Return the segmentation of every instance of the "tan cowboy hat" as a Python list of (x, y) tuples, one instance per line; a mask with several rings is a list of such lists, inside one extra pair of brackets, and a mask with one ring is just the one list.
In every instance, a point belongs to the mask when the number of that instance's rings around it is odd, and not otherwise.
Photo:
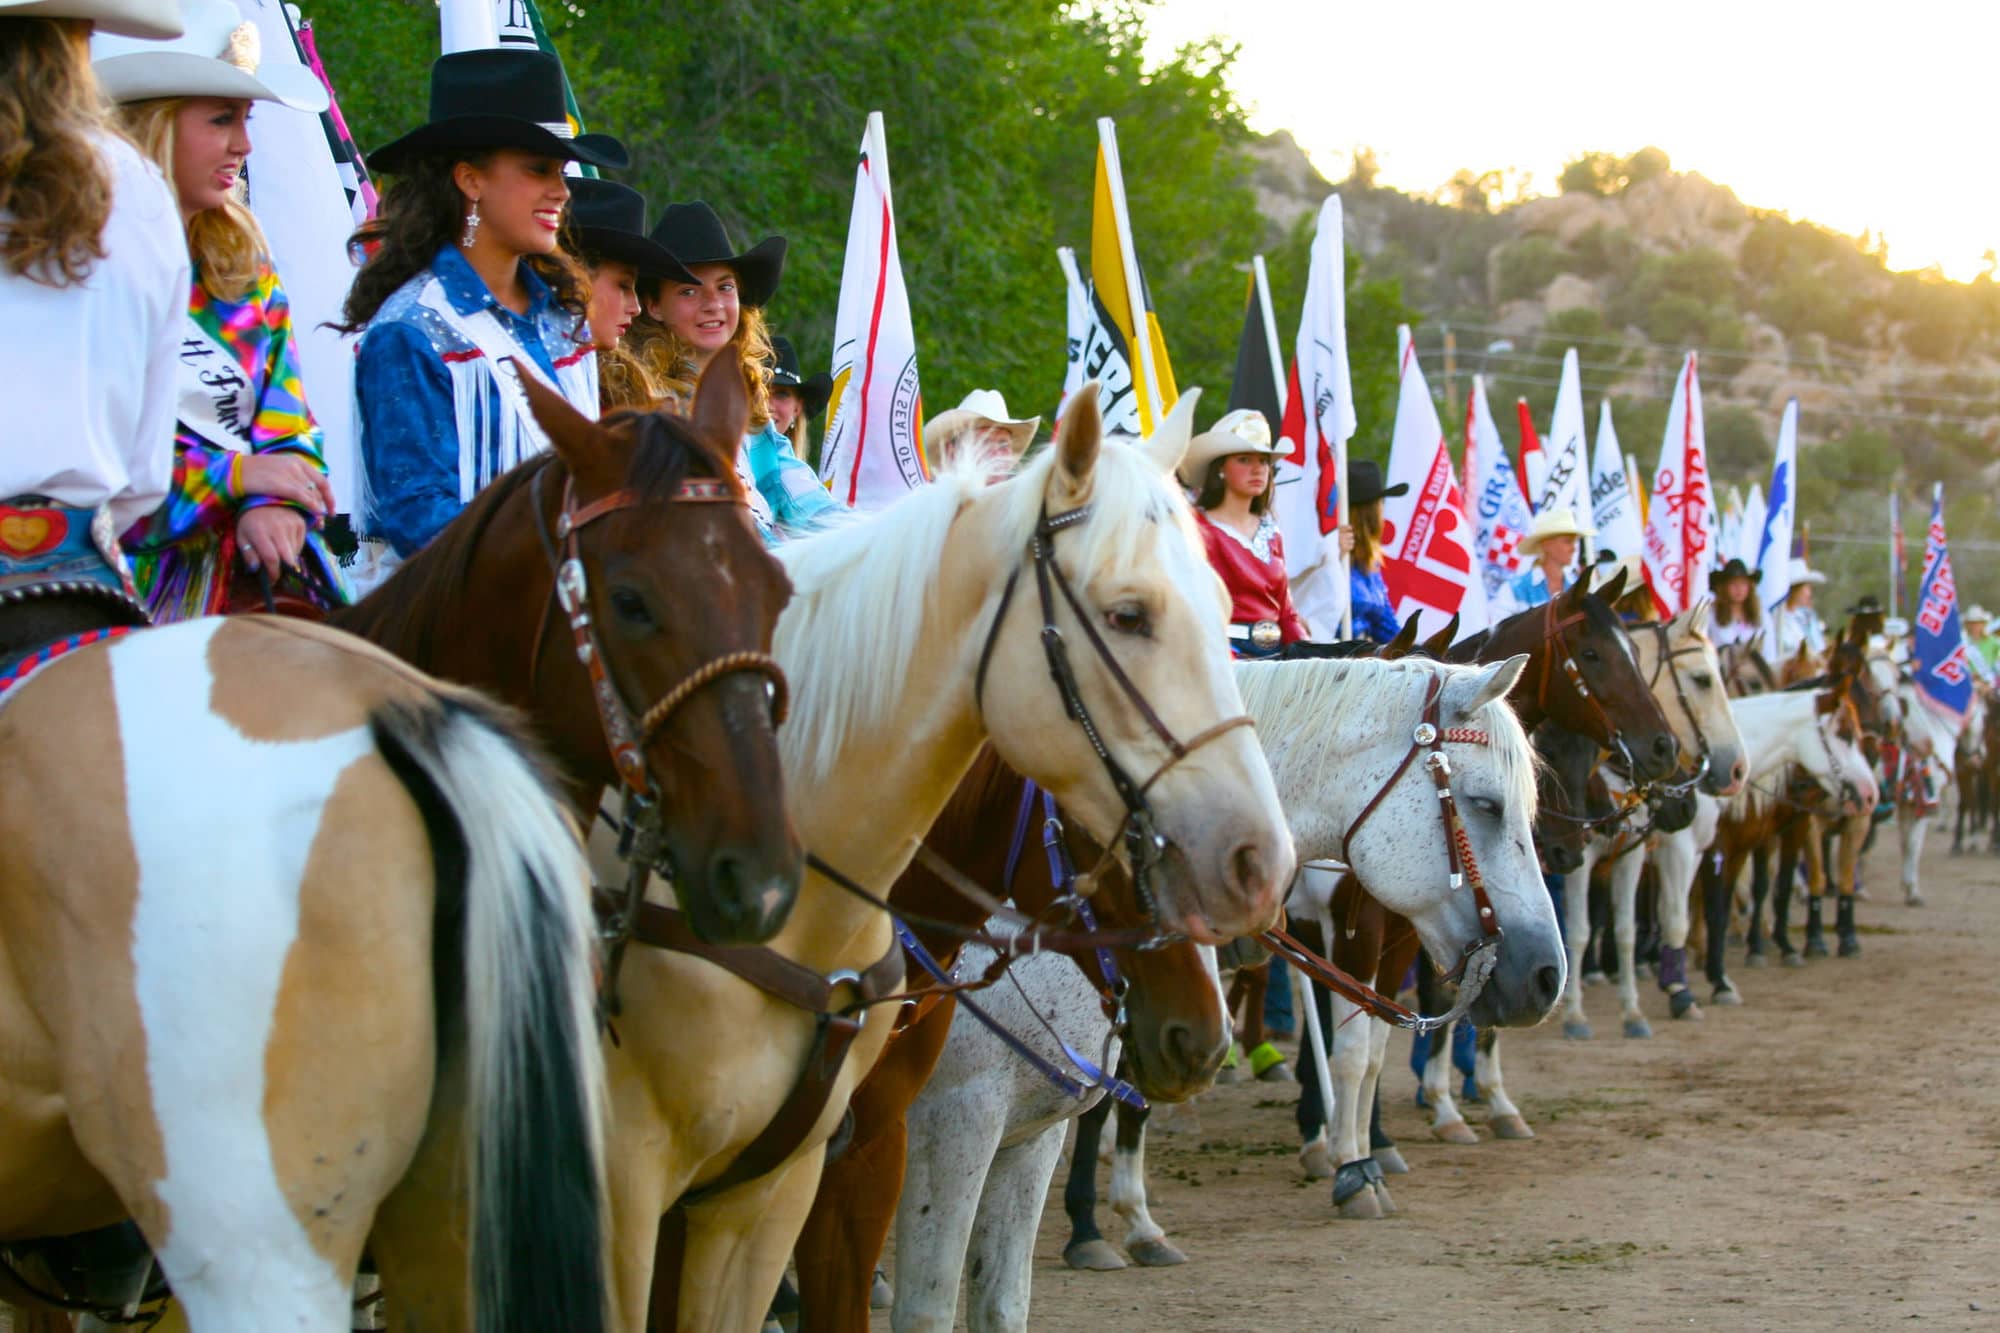
[(1002, 392), (992, 389), (976, 389), (966, 395), (959, 405), (926, 422), (923, 432), (923, 443), (926, 453), (934, 462), (939, 459), (942, 446), (959, 435), (994, 425), (1007, 430), (1011, 437), (1011, 449), (1017, 455), (1024, 452), (1033, 439), (1041, 421), (1039, 416), (1022, 419), (1012, 418)]
[(96, 31), (131, 37), (162, 39), (179, 37), (185, 30), (179, 0), (0, 0), (0, 18), (27, 17), (61, 19), (81, 19), (93, 22)]
[(264, 61), (259, 28), (244, 19), (233, 0), (184, 0), (185, 34), (172, 40), (143, 40), (115, 35), (94, 35), (91, 44), (92, 61), (100, 84), (111, 99), (123, 103), (173, 97), (202, 97), (269, 101), (314, 114), (327, 110), (329, 97), (324, 84), (287, 49)]
[(1787, 592), (1799, 586), (1809, 584), (1824, 584), (1827, 580), (1825, 575), (1811, 569), (1803, 558), (1791, 557), (1787, 565)]
[(1272, 441), (1268, 422), (1260, 411), (1253, 409), (1239, 409), (1225, 414), (1210, 430), (1193, 438), (1190, 442), (1178, 470), (1180, 481), (1191, 490), (1199, 490), (1206, 480), (1210, 464), (1218, 458), (1247, 453), (1277, 456), (1287, 452), (1287, 445)]
[(1961, 615), (1962, 623), (1968, 625), (1974, 623), (1991, 623), (1992, 617), (1982, 605), (1974, 604)]
[(1585, 537), (1594, 536), (1596, 531), (1593, 527), (1581, 523), (1571, 508), (1560, 507), (1535, 515), (1528, 532), (1518, 543), (1517, 550), (1521, 555), (1533, 556), (1547, 538), (1560, 536)]

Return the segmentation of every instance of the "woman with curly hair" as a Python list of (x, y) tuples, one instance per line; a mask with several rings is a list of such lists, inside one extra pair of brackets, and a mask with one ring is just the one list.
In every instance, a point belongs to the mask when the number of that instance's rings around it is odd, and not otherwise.
[(8, 424), (7, 447), (0, 450), (0, 677), (24, 651), (55, 638), (145, 618), (114, 536), (155, 509), (168, 492), (172, 468), (177, 351), (190, 274), (173, 198), (159, 174), (112, 125), (88, 57), (92, 27), (135, 36), (174, 37), (182, 28), (175, 0), (0, 0), (0, 354), (9, 380), (26, 394)]
[(634, 352), (675, 401), (686, 402), (705, 367), (724, 346), (736, 346), (751, 404), (751, 429), (736, 463), (750, 493), (753, 512), (768, 538), (782, 528), (804, 526), (836, 504), (771, 420), (769, 376), (775, 357), (762, 312), (779, 286), (786, 248), (784, 237), (771, 236), (738, 254), (718, 216), (706, 202), (670, 205), (650, 235), (689, 271), (690, 279), (672, 280), (657, 272), (642, 273), (646, 311), (626, 336)]
[(673, 281), (693, 281), (693, 277), (672, 255), (647, 236), (644, 225), (645, 197), (631, 187), (604, 179), (580, 178), (570, 181), (572, 195), (563, 246), (584, 268), (591, 281), (589, 327), (598, 360), (601, 410), (655, 410), (666, 398), (666, 391), (622, 341), (642, 308), (638, 293), (641, 272), (656, 272)]
[(139, 590), (157, 621), (273, 606), (314, 614), (349, 600), (343, 579), (318, 530), (334, 507), (318, 429), (306, 405), (288, 301), (261, 229), (242, 200), (252, 102), (266, 100), (315, 114), (329, 104), (325, 88), (303, 65), (283, 60), (263, 65), (258, 33), (230, 0), (188, 0), (185, 37), (168, 43), (99, 36), (92, 45), (100, 85), (120, 105), (127, 130), (175, 188), (193, 267), (191, 295), (182, 330), (173, 483), (166, 504), (123, 536)]
[(589, 417), (598, 416), (598, 369), (589, 329), (589, 280), (558, 246), (570, 185), (563, 168), (570, 159), (613, 169), (629, 165), (623, 145), (606, 135), (560, 136), (547, 126), (566, 124), (561, 67), (552, 54), (485, 48), (446, 55), (432, 64), (429, 122), (371, 154), (370, 165), (392, 177), (370, 239), (379, 242), (348, 293), (344, 328), (363, 331), (355, 370), (364, 485), (362, 566), (355, 584), (369, 588), (441, 530), (484, 485), (547, 445), (515, 375), (537, 373)]

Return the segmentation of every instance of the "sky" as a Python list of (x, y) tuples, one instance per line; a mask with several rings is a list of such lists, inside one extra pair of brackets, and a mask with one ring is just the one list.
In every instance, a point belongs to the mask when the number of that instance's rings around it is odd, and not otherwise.
[(1149, 51), (1163, 55), (1184, 42), (1217, 34), (1241, 46), (1232, 81), (1257, 130), (1289, 129), (1329, 179), (1343, 179), (1356, 145), (1376, 151), (1382, 183), (1413, 192), (1432, 192), (1460, 169), (1520, 168), (1550, 193), (1563, 163), (1588, 148), (1624, 155), (1650, 143), (1666, 150), (1678, 171), (1695, 171), (1734, 189), (1741, 201), (1858, 235), (1865, 230), (1887, 238), (1892, 268), (1940, 267), (1955, 279), (1976, 276), (1988, 250), (2000, 250), (2000, 111), (1992, 92), (2000, 48), (2000, 5), (1991, 0), (1900, 0), (1863, 6), (1846, 0), (1689, 0), (1640, 6), (1625, 0), (1527, 0), (1511, 5), (1444, 0), (1359, 5), (1337, 0), (1161, 0), (1151, 17)]

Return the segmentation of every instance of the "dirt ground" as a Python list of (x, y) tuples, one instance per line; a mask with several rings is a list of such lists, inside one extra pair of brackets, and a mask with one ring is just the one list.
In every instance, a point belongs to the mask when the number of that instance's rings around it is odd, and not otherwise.
[[(1753, 970), (1731, 963), (1746, 1007), (1708, 1010), (1705, 1022), (1671, 1022), (1661, 992), (1641, 982), (1654, 1039), (1624, 1039), (1613, 987), (1593, 986), (1585, 997), (1596, 1040), (1566, 1042), (1556, 1022), (1505, 1037), (1506, 1085), (1539, 1137), (1458, 1148), (1433, 1141), (1414, 1101), (1406, 1037), (1392, 1038), (1383, 1113), (1413, 1172), (1388, 1179), (1401, 1215), (1378, 1222), (1338, 1221), (1326, 1182), (1306, 1183), (1296, 1166), (1291, 1084), (1222, 1086), (1197, 1101), (1198, 1131), (1150, 1136), (1151, 1210), (1191, 1261), (1176, 1268), (1076, 1274), (1059, 1259), (1067, 1231), (1056, 1184), (1040, 1229), (1031, 1326), (1037, 1330), (1322, 1329), (1472, 1325), (1484, 1328), (1878, 1328), (1897, 1321), (2000, 1329), (2000, 976), (2000, 858), (1947, 856), (1948, 838), (1933, 837), (1923, 868), (1927, 907), (1902, 907), (1891, 835), (1866, 861), (1862, 958)], [(1119, 1222), (1102, 1207), (1099, 1222), (1116, 1242)], [(1477, 1129), (1485, 1110), (1460, 1104)]]

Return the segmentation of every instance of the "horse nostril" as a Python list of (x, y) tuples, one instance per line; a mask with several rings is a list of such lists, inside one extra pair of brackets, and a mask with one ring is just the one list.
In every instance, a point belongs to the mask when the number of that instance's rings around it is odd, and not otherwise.
[(1264, 857), (1260, 848), (1253, 842), (1247, 842), (1234, 849), (1229, 858), (1229, 870), (1232, 891), (1245, 898), (1260, 897), (1268, 877)]
[(1670, 761), (1676, 756), (1677, 744), (1673, 738), (1664, 732), (1656, 736), (1653, 746), (1654, 754), (1663, 761)]
[(1537, 1010), (1546, 1010), (1560, 998), (1562, 986), (1561, 970), (1552, 965), (1544, 965), (1536, 970), (1532, 978), (1533, 996)]

